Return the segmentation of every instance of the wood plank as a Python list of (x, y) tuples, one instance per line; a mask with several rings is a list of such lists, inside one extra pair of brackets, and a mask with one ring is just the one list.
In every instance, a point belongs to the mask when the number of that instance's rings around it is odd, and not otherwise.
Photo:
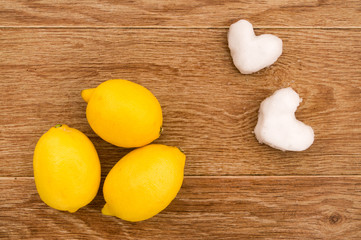
[(219, 177), (214, 178), (204, 177), (186, 177), (180, 192), (172, 203), (163, 212), (148, 220), (136, 223), (129, 223), (113, 217), (102, 216), (100, 210), (104, 203), (100, 193), (91, 204), (73, 214), (57, 211), (46, 206), (38, 197), (32, 178), (0, 178), (0, 237), (12, 239), (37, 238), (76, 239), (111, 239), (115, 238), (128, 239), (361, 239), (361, 176), (348, 177)]
[[(181, 146), (187, 154), (186, 175), (305, 175), (360, 174), (361, 170), (361, 108), (361, 46), (360, 42), (361, 30), (281, 29), (258, 30), (257, 33), (273, 33), (284, 39), (284, 53), (274, 66), (252, 75), (241, 75), (233, 65), (227, 45), (226, 29), (1, 29), (0, 34), (1, 55), (0, 70), (1, 79), (0, 112), (0, 160), (2, 164), (0, 176), (32, 176), (32, 153), (38, 138), (52, 126), (58, 123), (65, 123), (82, 131), (89, 136), (98, 149), (102, 164), (102, 173), (104, 177), (110, 169), (128, 150), (117, 148), (101, 140), (92, 132), (85, 118), (85, 105), (80, 96), (80, 90), (93, 87), (106, 80), (113, 78), (124, 78), (142, 84), (155, 94), (163, 107), (165, 131), (157, 143)], [(297, 113), (298, 118), (314, 128), (316, 136), (314, 145), (305, 152), (298, 153), (282, 152), (258, 143), (252, 132), (257, 120), (257, 113), (260, 102), (274, 91), (285, 86), (292, 86), (304, 100)]]
[(84, 0), (75, 2), (70, 0), (62, 1), (51, 1), (41, 0), (37, 1), (9, 0), (3, 0), (0, 4), (0, 26), (19, 26), (40, 27), (45, 26), (90, 27), (176, 27), (227, 27), (232, 23), (241, 18), (248, 19), (258, 27), (343, 27), (361, 27), (361, 2), (357, 0), (284, 0), (250, 1), (243, 0), (239, 1), (212, 0), (194, 1), (183, 0), (173, 1), (146, 1), (142, 0), (122, 1), (111, 0), (103, 1)]

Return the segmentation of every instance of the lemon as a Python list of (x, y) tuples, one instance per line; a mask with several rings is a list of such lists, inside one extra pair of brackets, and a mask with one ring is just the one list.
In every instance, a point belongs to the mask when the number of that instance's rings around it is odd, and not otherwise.
[(104, 183), (103, 192), (106, 203), (102, 210), (102, 214), (115, 216), (124, 220), (135, 222), (144, 220), (152, 217), (167, 207), (176, 196), (182, 184), (185, 161), (185, 155), (179, 148), (167, 146), (159, 144), (152, 144), (132, 151), (123, 157), (112, 169), (107, 176)]
[(146, 88), (130, 81), (119, 79), (114, 79), (103, 82), (97, 88), (83, 90), (81, 94), (83, 99), (87, 102), (86, 115), (88, 121), (91, 127), (101, 138), (110, 143), (120, 147), (130, 148), (143, 146), (150, 143), (159, 137), (162, 129), (162, 124), (163, 120), (161, 107), (155, 96)]
[(81, 132), (76, 129), (68, 127), (67, 125), (57, 125), (42, 135), (35, 148), (33, 161), (34, 175), (36, 187), (41, 199), (49, 206), (56, 209), (65, 211), (74, 212), (86, 205), (96, 196), (100, 182), (100, 162), (95, 148), (90, 140)]

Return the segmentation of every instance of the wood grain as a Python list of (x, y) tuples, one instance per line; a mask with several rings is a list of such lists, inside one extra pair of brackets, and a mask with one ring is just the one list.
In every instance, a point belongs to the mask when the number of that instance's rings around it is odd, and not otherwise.
[(59, 239), (110, 239), (114, 238), (129, 239), (306, 239), (361, 239), (361, 176), (350, 177), (214, 177), (186, 177), (182, 189), (174, 201), (162, 212), (156, 216), (146, 221), (135, 223), (126, 222), (114, 217), (102, 216), (100, 210), (104, 203), (100, 193), (91, 204), (73, 214), (57, 211), (46, 206), (38, 197), (32, 178), (0, 178), (0, 237), (12, 239), (37, 238), (52, 239), (52, 235)]
[[(0, 8), (0, 239), (285, 239), (361, 239), (361, 59), (361, 2), (357, 0), (298, 0), (228, 1), (222, 0), (176, 1), (134, 0), (125, 1), (105, 0), (54, 1), (38, 0), (1, 0)], [(85, 105), (80, 96), (80, 91), (112, 78), (123, 78), (142, 84), (153, 92), (161, 103), (164, 116), (164, 132), (156, 142), (183, 147), (187, 156), (184, 183), (175, 200), (162, 212), (149, 220), (137, 223), (129, 223), (116, 218), (101, 215), (100, 211), (104, 203), (101, 189), (92, 203), (73, 214), (57, 211), (45, 205), (38, 196), (33, 179), (32, 157), (36, 142), (50, 127), (58, 123), (65, 123), (84, 132), (95, 145), (101, 160), (103, 179), (115, 163), (130, 150), (115, 147), (100, 139), (90, 128), (85, 117)], [(312, 126), (316, 134), (315, 141), (309, 150), (300, 153), (279, 151), (258, 143), (252, 132), (257, 120), (258, 107), (262, 100), (276, 90), (289, 85), (304, 99), (296, 114), (299, 119)], [(256, 34), (271, 33), (283, 39), (283, 54), (274, 65), (255, 74), (242, 76), (234, 66), (227, 45), (227, 31), (230, 24), (242, 18), (249, 20), (256, 28)]]
[(42, 0), (36, 1), (26, 0), (2, 0), (0, 4), (0, 26), (25, 27), (61, 26), (70, 27), (157, 27), (227, 27), (232, 23), (241, 18), (248, 19), (258, 27), (336, 27), (340, 28), (360, 27), (361, 17), (360, 0), (281, 0), (251, 1), (243, 0), (239, 1), (211, 0), (193, 1), (185, 0), (171, 1), (143, 0), (121, 1), (111, 0), (103, 1), (83, 0), (74, 2), (70, 0), (62, 1), (50, 1)]
[[(85, 117), (85, 104), (79, 95), (82, 89), (93, 87), (110, 78), (125, 78), (144, 85), (156, 95), (162, 105), (164, 116), (164, 134), (155, 142), (181, 146), (187, 154), (186, 175), (325, 175), (360, 174), (361, 170), (361, 110), (361, 61), (360, 29), (337, 30), (329, 29), (259, 29), (257, 33), (275, 33), (284, 40), (284, 52), (280, 59), (271, 67), (253, 75), (241, 75), (232, 64), (226, 40), (227, 31), (223, 29), (4, 29), (0, 31), (1, 56), (0, 73), (2, 77), (0, 101), (0, 146), (2, 166), (0, 176), (32, 176), (32, 153), (38, 138), (52, 126), (58, 123), (65, 123), (82, 131), (89, 136), (98, 149), (102, 164), (102, 173), (104, 177), (110, 169), (128, 150), (117, 148), (99, 139), (89, 127)], [(282, 152), (258, 143), (252, 132), (257, 120), (257, 113), (260, 102), (274, 91), (285, 86), (292, 86), (304, 100), (297, 112), (297, 117), (313, 127), (316, 135), (315, 142), (309, 150), (300, 153)]]

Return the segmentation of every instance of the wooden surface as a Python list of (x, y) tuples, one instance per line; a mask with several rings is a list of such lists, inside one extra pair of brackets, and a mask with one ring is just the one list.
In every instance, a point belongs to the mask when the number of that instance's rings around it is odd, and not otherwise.
[[(0, 239), (288, 239), (361, 239), (361, 2), (357, 0), (341, 1), (288, 0), (248, 1), (144, 1), (35, 1), (3, 0), (0, 4), (0, 184)], [(184, 184), (176, 199), (161, 213), (149, 220), (138, 223), (129, 223), (116, 218), (100, 215), (104, 200), (100, 191), (92, 203), (73, 214), (57, 211), (46, 206), (40, 199), (36, 191), (32, 169), (32, 156), (35, 145), (40, 136), (56, 123), (65, 123), (84, 132), (95, 144), (101, 160), (103, 179), (115, 163), (130, 150), (118, 148), (103, 141), (90, 129), (85, 117), (86, 105), (79, 96), (82, 89), (93, 87), (110, 78), (123, 78), (142, 84), (154, 93), (162, 105), (164, 117), (164, 133), (156, 142), (182, 147), (187, 155)], [(298, 153), (279, 151), (258, 143), (252, 132), (257, 122), (257, 112), (261, 101), (277, 89), (291, 85), (304, 99), (296, 114), (299, 119), (312, 126), (316, 134), (314, 144), (306, 151)], [(283, 54), (274, 65), (255, 74), (242, 76), (234, 66), (227, 45), (228, 25), (241, 18), (248, 19), (254, 24), (257, 34), (270, 33), (280, 37), (284, 44)]]

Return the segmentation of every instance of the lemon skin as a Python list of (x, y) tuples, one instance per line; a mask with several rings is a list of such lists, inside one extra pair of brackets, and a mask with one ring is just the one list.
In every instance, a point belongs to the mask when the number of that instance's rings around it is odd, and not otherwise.
[(159, 144), (153, 144), (134, 150), (122, 158), (111, 170), (105, 180), (103, 192), (106, 203), (102, 210), (102, 214), (114, 216), (125, 220), (133, 222), (145, 220), (152, 217), (160, 212), (167, 207), (176, 196), (181, 187), (183, 180), (185, 160), (186, 156), (179, 148), (167, 146)]
[(33, 160), (34, 177), (37, 190), (43, 202), (53, 208), (64, 211), (74, 212), (91, 202), (96, 195), (100, 184), (100, 162), (95, 148), (91, 141), (81, 132), (76, 129), (68, 127), (67, 125), (57, 125), (53, 127), (40, 138), (35, 148)]
[(86, 110), (86, 116), (89, 123), (94, 132), (106, 141), (114, 145), (127, 148), (140, 147), (150, 143), (159, 137), (162, 129), (163, 117), (161, 107), (157, 99), (149, 90), (142, 86), (127, 80), (118, 79), (114, 79), (103, 82), (97, 88), (83, 90), (81, 95), (88, 104)]

